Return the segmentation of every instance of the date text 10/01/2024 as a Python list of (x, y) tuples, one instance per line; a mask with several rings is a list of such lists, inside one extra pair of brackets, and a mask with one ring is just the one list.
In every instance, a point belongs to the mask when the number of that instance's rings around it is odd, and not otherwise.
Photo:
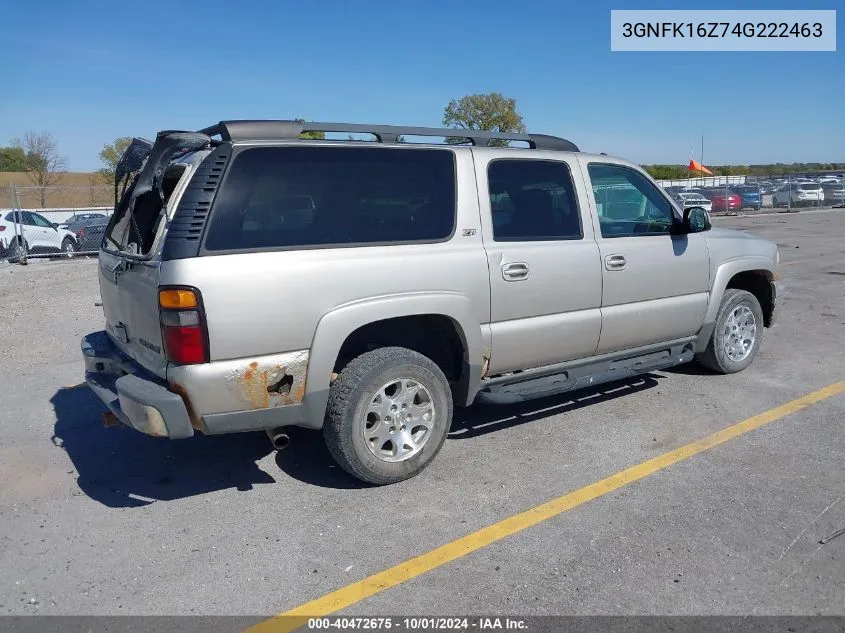
[(657, 23), (647, 22), (623, 23), (622, 34), (624, 38), (724, 38), (730, 36), (752, 38), (820, 38), (823, 34), (823, 26), (820, 22), (810, 23), (798, 23), (754, 22), (738, 23), (720, 22), (694, 23), (661, 22)]
[(528, 626), (525, 620), (517, 618), (488, 617), (476, 618), (417, 617), (387, 618), (382, 617), (374, 618), (355, 618), (326, 617), (322, 618), (309, 618), (307, 625), (308, 630), (384, 630), (413, 631), (444, 630), (452, 631), (493, 630), (527, 630)]

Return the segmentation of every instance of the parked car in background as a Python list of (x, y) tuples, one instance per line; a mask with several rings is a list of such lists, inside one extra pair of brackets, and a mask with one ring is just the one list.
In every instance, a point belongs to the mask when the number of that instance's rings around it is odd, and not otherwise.
[(712, 202), (712, 212), (724, 212), (737, 211), (742, 208), (742, 201), (740, 195), (734, 192), (730, 189), (726, 189), (721, 187), (702, 190), (702, 194)]
[(673, 200), (678, 203), (679, 207), (683, 209), (694, 207), (703, 207), (709, 214), (712, 210), (712, 202), (700, 193), (683, 191), (677, 193), (672, 196)]
[(756, 210), (760, 209), (762, 205), (762, 197), (760, 188), (753, 185), (741, 185), (733, 188), (736, 193), (740, 195), (742, 208), (752, 208)]
[(777, 189), (773, 194), (773, 206), (805, 206), (818, 204), (825, 199), (823, 188), (820, 184), (808, 182), (788, 182)]
[(822, 190), (824, 195), (824, 200), (837, 204), (841, 204), (845, 203), (845, 181), (827, 181), (821, 183)]
[(62, 253), (70, 257), (77, 251), (77, 239), (73, 233), (54, 224), (38, 213), (27, 211), (8, 211), (0, 215), (0, 257), (7, 258), (11, 261), (17, 261), (24, 252), (24, 245), (28, 254), (43, 254)]
[(109, 218), (102, 216), (103, 217), (90, 220), (86, 222), (75, 225), (74, 232), (76, 236), (78, 244), (78, 251), (83, 252), (97, 252), (101, 245), (106, 228), (109, 222)]
[(59, 228), (63, 228), (69, 230), (74, 231), (73, 226), (82, 224), (92, 220), (107, 219), (107, 215), (100, 213), (80, 213), (72, 216), (63, 222), (59, 224)]

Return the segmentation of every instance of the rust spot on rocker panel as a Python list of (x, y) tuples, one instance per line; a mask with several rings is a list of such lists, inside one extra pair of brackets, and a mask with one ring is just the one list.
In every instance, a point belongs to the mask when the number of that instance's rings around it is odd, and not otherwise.
[(275, 357), (276, 362), (263, 364), (255, 360), (243, 368), (233, 370), (227, 378), (227, 385), (249, 409), (260, 409), (299, 403), (304, 397), (308, 356), (308, 352), (296, 352)]

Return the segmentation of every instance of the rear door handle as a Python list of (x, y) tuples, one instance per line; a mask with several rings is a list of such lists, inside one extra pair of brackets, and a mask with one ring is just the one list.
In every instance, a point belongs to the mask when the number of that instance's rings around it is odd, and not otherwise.
[(502, 272), (503, 278), (507, 281), (517, 281), (527, 279), (529, 274), (529, 268), (527, 264), (523, 262), (516, 263), (511, 263), (502, 265)]
[(625, 256), (620, 254), (613, 254), (605, 257), (605, 268), (610, 271), (617, 271), (626, 269), (627, 262)]

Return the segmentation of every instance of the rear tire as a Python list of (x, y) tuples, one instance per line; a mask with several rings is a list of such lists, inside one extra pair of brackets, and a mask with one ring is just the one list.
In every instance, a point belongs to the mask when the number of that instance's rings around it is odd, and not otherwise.
[(20, 238), (15, 238), (9, 245), (9, 250), (10, 254), (7, 260), (9, 264), (10, 263), (18, 263), (21, 259), (25, 251), (29, 249), (24, 248), (21, 242)]
[(392, 484), (415, 476), (430, 464), (442, 447), (451, 424), (453, 408), (451, 389), (443, 372), (432, 360), (414, 351), (399, 347), (384, 347), (362, 354), (349, 363), (331, 385), (323, 433), (329, 452), (340, 467), (353, 476), (365, 482), (378, 485)]
[(762, 339), (764, 320), (762, 309), (756, 297), (749, 292), (737, 289), (727, 289), (717, 315), (715, 326), (705, 351), (695, 356), (696, 360), (702, 365), (720, 374), (736, 373), (749, 367), (758, 354)]

